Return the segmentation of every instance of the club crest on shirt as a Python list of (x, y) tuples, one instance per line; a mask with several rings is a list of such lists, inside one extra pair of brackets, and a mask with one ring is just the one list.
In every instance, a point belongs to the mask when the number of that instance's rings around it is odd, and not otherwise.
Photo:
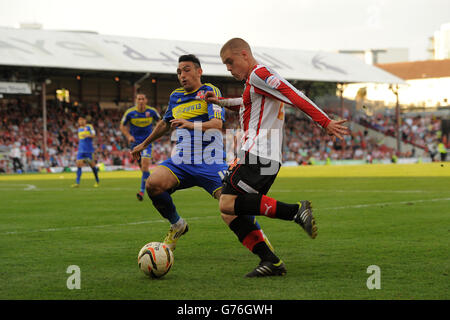
[(151, 116), (150, 112), (148, 111), (145, 112), (145, 117), (147, 117), (147, 118)]
[(274, 89), (277, 89), (279, 86), (281, 82), (280, 81), (276, 76), (272, 75), (268, 77), (267, 77), (265, 81), (268, 86)]
[(200, 100), (205, 98), (205, 91), (203, 90), (199, 90), (201, 91), (198, 91), (196, 97), (194, 98)]

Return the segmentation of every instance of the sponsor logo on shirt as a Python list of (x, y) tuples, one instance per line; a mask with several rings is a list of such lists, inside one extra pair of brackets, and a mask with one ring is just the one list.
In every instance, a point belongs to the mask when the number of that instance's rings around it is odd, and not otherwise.
[(151, 125), (152, 123), (152, 119), (151, 117), (145, 118), (141, 118), (137, 117), (130, 120), (130, 121), (132, 125), (140, 127), (146, 127)]

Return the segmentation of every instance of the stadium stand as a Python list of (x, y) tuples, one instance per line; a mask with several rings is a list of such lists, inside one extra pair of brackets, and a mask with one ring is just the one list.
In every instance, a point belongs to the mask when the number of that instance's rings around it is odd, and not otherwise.
[[(127, 144), (119, 129), (119, 122), (124, 111), (119, 109), (102, 109), (95, 103), (82, 107), (59, 103), (55, 100), (48, 103), (52, 111), (48, 116), (47, 159), (44, 158), (43, 149), (42, 114), (40, 108), (18, 99), (0, 100), (0, 148), (5, 156), (0, 161), (0, 172), (13, 172), (19, 170), (13, 163), (11, 153), (16, 146), (20, 151), (20, 159), (24, 171), (31, 172), (46, 170), (50, 167), (62, 167), (67, 169), (74, 166), (77, 148), (76, 121), (78, 115), (85, 114), (89, 123), (93, 124), (97, 132), (95, 141), (97, 161), (111, 167), (113, 165), (126, 167), (137, 166), (131, 162)], [(285, 127), (285, 143), (283, 147), (283, 161), (298, 164), (313, 164), (317, 161), (350, 160), (363, 160), (368, 162), (391, 159), (396, 151), (367, 134), (366, 130), (354, 131), (342, 141), (334, 141), (300, 113), (287, 113)], [(401, 130), (403, 140), (425, 149), (431, 155), (436, 156), (437, 145), (441, 136), (441, 119), (430, 114), (403, 116)], [(381, 114), (371, 117), (359, 114), (351, 120), (390, 136), (395, 134), (395, 117)], [(165, 136), (154, 144), (152, 160), (155, 165), (168, 158), (173, 146), (170, 136)], [(227, 112), (227, 121), (224, 129), (239, 129), (237, 113)], [(396, 154), (401, 157), (415, 157), (414, 151)], [(224, 138), (233, 142), (232, 132), (225, 132)], [(157, 108), (162, 114), (166, 108), (161, 106)], [(331, 115), (337, 117), (332, 110), (325, 110)]]
[[(0, 172), (45, 171), (58, 167), (67, 170), (74, 166), (77, 145), (76, 120), (78, 115), (83, 115), (96, 129), (97, 161), (107, 166), (137, 167), (130, 161), (128, 145), (119, 130), (119, 122), (126, 107), (130, 106), (138, 89), (148, 92), (149, 103), (163, 113), (168, 95), (178, 83), (174, 74), (176, 58), (184, 52), (198, 53), (209, 82), (217, 83), (225, 96), (241, 95), (241, 84), (229, 79), (228, 71), (222, 65), (217, 44), (205, 44), (138, 38), (140, 45), (136, 46), (136, 38), (48, 30), (34, 31), (0, 27), (0, 32), (6, 49), (0, 52), (0, 108)], [(326, 112), (336, 118), (351, 119), (349, 126), (355, 130), (342, 141), (333, 141), (300, 113), (286, 111), (285, 136), (283, 148), (283, 161), (287, 164), (310, 164), (344, 160), (371, 161), (388, 161), (394, 157), (418, 157), (413, 150), (425, 150), (436, 161), (439, 142), (448, 136), (450, 129), (444, 131), (442, 122), (449, 120), (426, 113), (417, 115), (402, 114), (401, 139), (410, 146), (400, 152), (383, 138), (396, 136), (395, 115), (382, 113), (369, 116), (356, 112), (355, 101), (346, 99), (343, 94), (343, 83), (406, 84), (393, 70), (366, 65), (363, 61), (344, 54), (265, 48), (254, 48), (258, 59), (281, 72), (320, 106), (328, 106)], [(173, 144), (168, 135), (154, 143), (152, 158), (154, 165), (169, 157)], [(340, 95), (332, 93), (332, 97), (310, 96), (308, 90), (313, 82), (336, 83)], [(225, 129), (239, 129), (236, 114), (228, 113)], [(44, 157), (44, 109), (47, 115), (47, 151)], [(57, 101), (59, 91), (70, 92), (70, 102)], [(229, 131), (225, 135), (228, 145), (235, 144), (236, 135)], [(382, 137), (374, 135), (372, 130), (381, 133)], [(18, 45), (13, 39), (23, 39)], [(67, 47), (66, 41), (76, 45)], [(39, 42), (40, 46), (26, 45)], [(227, 160), (233, 156), (230, 151)]]
[[(78, 115), (85, 115), (89, 123), (93, 124), (97, 131), (95, 142), (97, 149), (95, 154), (98, 158), (98, 162), (109, 165), (131, 166), (127, 145), (119, 129), (119, 124), (123, 111), (118, 109), (102, 109), (96, 104), (89, 105), (82, 109), (75, 109), (71, 104), (63, 105), (54, 101), (48, 103), (52, 111), (49, 115), (47, 121), (48, 130), (47, 135), (48, 154), (45, 160), (43, 150), (43, 131), (41, 110), (19, 99), (11, 100), (0, 100), (0, 146), (8, 155), (15, 146), (19, 147), (21, 160), (25, 171), (36, 172), (49, 167), (61, 167), (68, 168), (74, 165), (76, 156), (77, 146), (76, 122)], [(156, 163), (165, 159), (170, 152), (170, 140), (168, 136), (155, 143), (153, 158)], [(4, 157), (0, 162), (0, 166), (4, 172), (11, 172), (13, 168), (9, 157)]]

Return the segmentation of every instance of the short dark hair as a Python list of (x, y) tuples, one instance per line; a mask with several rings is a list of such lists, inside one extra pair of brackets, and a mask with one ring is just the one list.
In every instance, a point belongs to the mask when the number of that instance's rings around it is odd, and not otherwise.
[(195, 55), (191, 54), (188, 54), (180, 56), (178, 61), (179, 63), (182, 62), (189, 61), (194, 63), (197, 67), (201, 67), (200, 61), (199, 60)]

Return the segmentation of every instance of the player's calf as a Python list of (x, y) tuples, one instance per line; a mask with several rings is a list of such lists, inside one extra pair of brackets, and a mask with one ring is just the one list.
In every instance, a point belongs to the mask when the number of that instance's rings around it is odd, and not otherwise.
[(271, 218), (275, 218), (285, 220), (293, 220), (294, 217), (298, 210), (299, 204), (288, 204), (266, 196), (261, 194), (243, 194), (236, 197), (234, 203), (234, 210), (233, 210), (236, 215), (263, 215)]
[(313, 240), (317, 235), (317, 226), (312, 211), (312, 207), (310, 201), (306, 200), (300, 202), (296, 204), (288, 204), (266, 196), (258, 194), (245, 194), (239, 195), (234, 199), (234, 213), (237, 215), (263, 215), (272, 218), (276, 218), (284, 220), (294, 221), (302, 227)]

